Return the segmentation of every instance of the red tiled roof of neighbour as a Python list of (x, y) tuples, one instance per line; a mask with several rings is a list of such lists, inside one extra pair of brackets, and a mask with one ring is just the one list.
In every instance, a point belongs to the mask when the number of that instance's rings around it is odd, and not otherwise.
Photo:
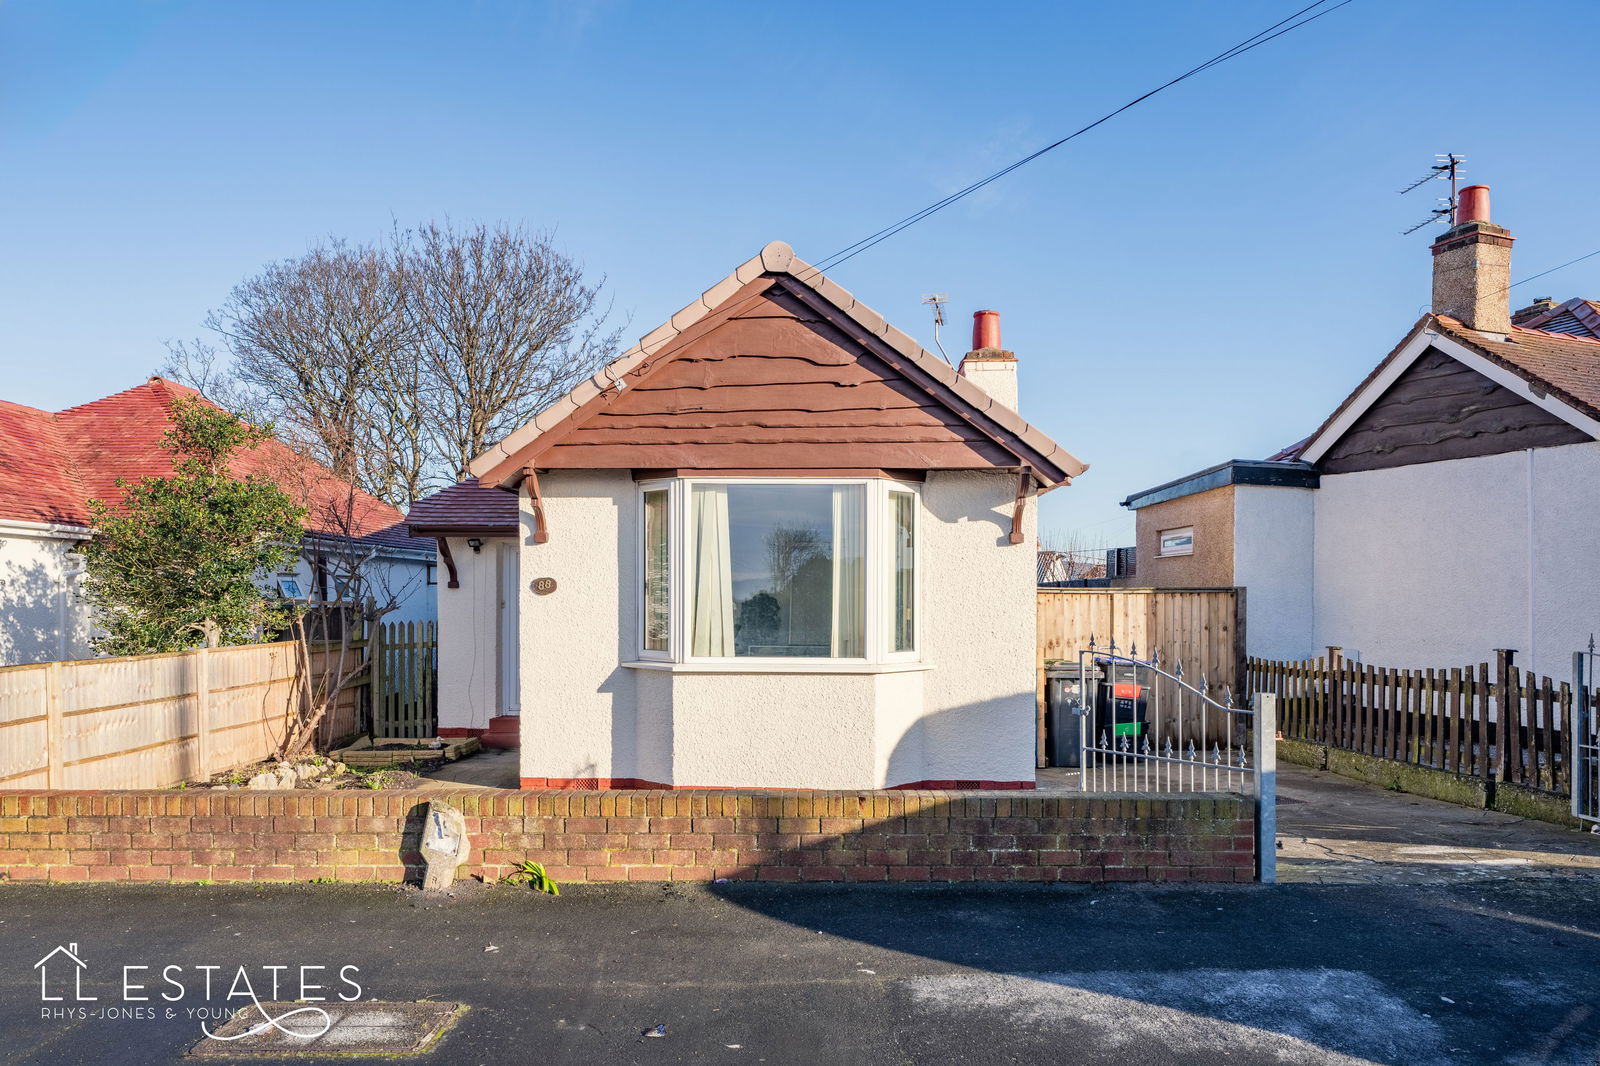
[(421, 536), (437, 532), (499, 536), (515, 535), (519, 522), (519, 502), (517, 494), (500, 489), (481, 486), (476, 478), (467, 479), (424, 498), (413, 505), (405, 520), (414, 535)]
[[(171, 461), (160, 442), (170, 428), (172, 403), (181, 398), (200, 395), (195, 389), (155, 376), (141, 385), (55, 414), (0, 401), (0, 518), (86, 526), (90, 522), (89, 499), (116, 501), (124, 494), (117, 482), (171, 474)], [(307, 530), (329, 536), (349, 536), (390, 547), (421, 548), (407, 534), (399, 510), (336, 477), (330, 469), (303, 457), (279, 441), (271, 440), (236, 457), (231, 470), (238, 476), (257, 474), (271, 478), (308, 509)]]
[(68, 451), (51, 413), (0, 400), (0, 517), (35, 522), (80, 525), (87, 519), (84, 487), (72, 464), (62, 461)]

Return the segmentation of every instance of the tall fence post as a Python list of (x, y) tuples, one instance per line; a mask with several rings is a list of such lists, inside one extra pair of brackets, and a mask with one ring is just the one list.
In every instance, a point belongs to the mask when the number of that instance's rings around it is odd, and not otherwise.
[(1269, 693), (1256, 693), (1253, 698), (1255, 717), (1253, 736), (1256, 802), (1256, 843), (1258, 880), (1262, 883), (1276, 883), (1276, 740), (1278, 709), (1276, 695)]
[(47, 665), (43, 710), (46, 720), (47, 787), (51, 789), (64, 789), (64, 746), (62, 674), (63, 664), (57, 660)]
[(197, 727), (196, 732), (196, 758), (198, 766), (197, 777), (203, 782), (209, 779), (212, 769), (210, 708), (209, 648), (201, 647), (193, 650), (191, 675), (195, 685)]
[(1511, 675), (1516, 649), (1495, 649), (1496, 659), (1496, 676), (1494, 680), (1497, 725), (1496, 732), (1497, 747), (1495, 763), (1497, 770), (1496, 777), (1498, 781), (1510, 781), (1513, 738), (1520, 732), (1520, 708), (1511, 708), (1512, 679)]

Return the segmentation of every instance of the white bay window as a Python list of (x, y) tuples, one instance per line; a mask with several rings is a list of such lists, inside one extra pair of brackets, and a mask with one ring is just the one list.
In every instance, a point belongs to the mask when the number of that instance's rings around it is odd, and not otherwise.
[(745, 665), (785, 661), (818, 665), (915, 661), (917, 654), (917, 520), (919, 496), (915, 487), (880, 479), (690, 479), (648, 483), (642, 486), (642, 566), (640, 658), (647, 662)]

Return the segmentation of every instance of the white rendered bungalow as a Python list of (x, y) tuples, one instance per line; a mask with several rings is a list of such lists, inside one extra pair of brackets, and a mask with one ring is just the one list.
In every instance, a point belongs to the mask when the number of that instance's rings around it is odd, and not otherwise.
[[(420, 504), (410, 519), (414, 533), (437, 536), (449, 582), (440, 588), (440, 731), (495, 732), (519, 724), (522, 787), (1032, 788), (1035, 763), (1034, 497), (1084, 471), (1084, 465), (1016, 415), (1016, 358), (999, 346), (998, 315), (979, 311), (973, 348), (957, 371), (774, 242), (596, 375), (470, 464), (476, 479)], [(486, 497), (518, 500), (515, 516)]]

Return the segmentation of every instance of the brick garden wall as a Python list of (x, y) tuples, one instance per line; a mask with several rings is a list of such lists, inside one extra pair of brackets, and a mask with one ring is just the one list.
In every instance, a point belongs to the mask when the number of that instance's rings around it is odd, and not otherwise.
[(419, 792), (189, 792), (0, 792), (0, 875), (16, 881), (306, 881), (315, 878), (393, 883), (418, 872), (416, 850), (425, 803), (443, 800), (464, 813), (473, 851), (459, 874), (496, 878), (520, 860), (535, 859), (561, 882), (758, 880), (786, 881), (1250, 881), (1254, 875), (1253, 806), (1244, 796), (1203, 794), (1146, 798), (1064, 794), (924, 791), (839, 792), (441, 791)]

